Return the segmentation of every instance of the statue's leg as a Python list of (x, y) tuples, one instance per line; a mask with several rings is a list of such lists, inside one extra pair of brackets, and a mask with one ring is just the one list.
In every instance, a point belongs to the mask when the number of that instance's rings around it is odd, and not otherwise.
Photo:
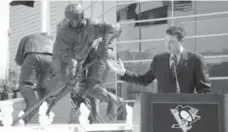
[[(39, 75), (37, 72), (38, 65), (37, 64), (39, 63), (36, 54), (27, 54), (22, 65), (19, 80), (19, 90), (23, 97), (25, 102), (26, 106), (24, 110), (24, 112), (26, 112), (31, 108), (38, 102), (38, 100), (35, 95), (35, 93), (33, 89), (35, 86), (37, 78), (37, 75)], [(32, 112), (25, 118), (23, 119), (25, 124), (29, 122), (36, 113), (39, 110), (37, 109)]]
[[(77, 81), (74, 77), (76, 74), (76, 67), (68, 64), (63, 61), (60, 60), (62, 59), (57, 58), (53, 58), (52, 64), (54, 76), (54, 78), (48, 81), (47, 82), (47, 94), (53, 93), (51, 94), (57, 94), (47, 100), (49, 104), (49, 109), (47, 113), (48, 115), (48, 113), (53, 106), (64, 97), (71, 92), (72, 92), (73, 87), (75, 87)], [(61, 92), (57, 93), (55, 92), (60, 88), (62, 88)]]
[(86, 86), (85, 92), (86, 96), (87, 94), (92, 97), (96, 99), (107, 102), (109, 107), (108, 108), (107, 113), (110, 117), (110, 115), (115, 115), (115, 109), (114, 105), (118, 105), (116, 106), (120, 108), (120, 107), (125, 106), (125, 105), (122, 100), (122, 99), (118, 97), (112, 93), (107, 91), (102, 85), (105, 73), (106, 68), (106, 64), (104, 60), (99, 60), (101, 61), (96, 61), (96, 63), (88, 69), (87, 77), (85, 82)]

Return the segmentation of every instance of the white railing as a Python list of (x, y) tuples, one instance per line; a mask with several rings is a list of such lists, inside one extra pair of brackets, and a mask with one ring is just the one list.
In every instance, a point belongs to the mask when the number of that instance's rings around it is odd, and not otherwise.
[(228, 11), (223, 11), (225, 12), (217, 12), (209, 13), (201, 14), (187, 15), (183, 16), (167, 17), (163, 18), (149, 19), (144, 20), (130, 21), (118, 22), (121, 24), (132, 24), (136, 23), (151, 22), (166, 20), (179, 19), (193, 18), (200, 17), (216, 16), (217, 15), (227, 15), (228, 13)]
[[(147, 42), (153, 42), (164, 41), (164, 38), (157, 38), (155, 39), (149, 39), (135, 40), (125, 40), (116, 42), (116, 44), (123, 44), (134, 43), (138, 43), (142, 42), (140, 43)], [(185, 39), (203, 38), (216, 37), (221, 37), (228, 36), (228, 33), (218, 33), (216, 34), (212, 34), (198, 35), (189, 36), (185, 36)]]

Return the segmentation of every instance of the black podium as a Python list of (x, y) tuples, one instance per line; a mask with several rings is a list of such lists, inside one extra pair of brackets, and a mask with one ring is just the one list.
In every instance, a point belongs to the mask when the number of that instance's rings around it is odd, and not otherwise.
[(141, 93), (138, 97), (134, 106), (133, 117), (133, 132), (228, 132), (228, 95), (212, 95), (190, 94), (161, 94), (145, 93)]

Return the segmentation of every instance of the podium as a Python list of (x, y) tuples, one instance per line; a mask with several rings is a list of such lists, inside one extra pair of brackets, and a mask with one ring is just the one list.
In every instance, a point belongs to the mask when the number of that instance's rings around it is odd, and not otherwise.
[(187, 94), (160, 94), (147, 93), (145, 92), (140, 94), (137, 98), (134, 106), (133, 117), (133, 132), (228, 132), (228, 95), (217, 95)]

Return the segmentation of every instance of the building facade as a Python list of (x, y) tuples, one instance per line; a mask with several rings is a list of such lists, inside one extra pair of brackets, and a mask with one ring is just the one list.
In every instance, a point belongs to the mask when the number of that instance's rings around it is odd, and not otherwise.
[[(85, 17), (96, 19), (110, 23), (114, 23), (118, 22), (121, 24), (123, 31), (119, 39), (113, 44), (115, 56), (121, 58), (128, 69), (141, 73), (145, 73), (149, 67), (149, 65), (154, 55), (164, 51), (164, 44), (163, 39), (165, 35), (165, 30), (172, 25), (178, 25), (185, 28), (186, 32), (185, 48), (191, 51), (200, 53), (204, 56), (209, 68), (212, 84), (212, 93), (228, 93), (228, 28), (228, 1), (154, 1), (107, 1), (95, 0), (89, 1), (79, 0), (77, 1), (49, 1), (48, 6), (50, 16), (48, 30), (53, 37), (55, 37), (57, 23), (64, 19), (64, 10), (67, 4), (77, 2), (81, 2), (84, 8)], [(10, 10), (10, 26), (11, 30), (10, 43), (10, 50), (10, 68), (14, 69), (18, 69), (14, 61), (15, 53), (20, 39), (25, 35), (42, 31), (41, 30), (41, 1), (36, 1), (33, 8), (23, 6), (11, 7)], [(112, 85), (108, 85), (108, 87), (114, 89), (117, 95), (122, 97), (126, 100), (134, 100), (137, 93), (136, 91), (140, 88), (145, 89), (141, 86), (124, 83), (117, 84), (113, 83)], [(112, 82), (117, 80), (117, 76), (113, 73), (110, 72), (107, 82)], [(146, 89), (152, 92), (156, 92), (156, 80), (154, 83), (148, 86)]]

